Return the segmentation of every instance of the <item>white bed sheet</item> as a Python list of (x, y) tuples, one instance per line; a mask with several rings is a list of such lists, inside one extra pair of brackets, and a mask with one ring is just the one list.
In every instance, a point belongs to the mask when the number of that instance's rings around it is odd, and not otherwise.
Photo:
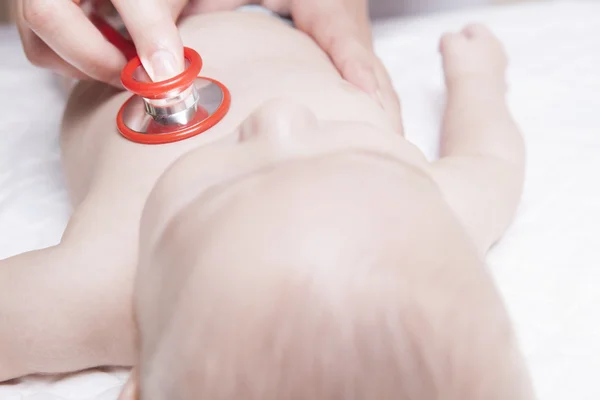
[[(600, 400), (600, 312), (600, 194), (600, 122), (600, 3), (572, 1), (486, 9), (407, 20), (399, 19), (378, 23), (375, 32), (377, 50), (390, 70), (402, 98), (407, 135), (432, 158), (437, 151), (437, 134), (443, 102), (443, 88), (436, 46), (442, 31), (458, 28), (470, 21), (486, 22), (504, 41), (511, 59), (510, 82), (510, 105), (523, 130), (529, 153), (525, 193), (516, 221), (504, 239), (490, 254), (489, 263), (512, 312), (541, 400)], [(70, 212), (59, 165), (57, 135), (63, 100), (52, 78), (46, 73), (26, 65), (14, 30), (0, 29), (0, 107), (2, 117), (0, 151), (0, 258), (57, 242)], [(97, 370), (63, 377), (29, 378), (16, 385), (0, 385), (0, 400), (114, 400), (126, 376), (125, 370)]]

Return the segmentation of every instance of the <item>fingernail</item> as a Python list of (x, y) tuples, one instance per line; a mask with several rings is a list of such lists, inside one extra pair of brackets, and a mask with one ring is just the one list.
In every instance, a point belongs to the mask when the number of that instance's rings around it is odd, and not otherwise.
[(384, 107), (383, 98), (380, 90), (378, 88), (376, 91), (370, 94), (371, 98), (378, 104), (383, 108)]
[(360, 81), (359, 87), (365, 92), (378, 104), (383, 108), (383, 103), (382, 96), (381, 92), (379, 88), (379, 84), (372, 68), (367, 67), (363, 65), (358, 70), (358, 74)]
[(159, 81), (163, 81), (171, 78), (181, 72), (177, 66), (177, 63), (173, 54), (168, 51), (164, 50), (158, 50), (151, 56), (150, 61), (150, 69), (148, 73), (153, 82)]
[(372, 94), (378, 90), (378, 86), (376, 77), (374, 72), (372, 68), (367, 67), (363, 65), (359, 69), (358, 73), (361, 81), (361, 86), (360, 84), (361, 89), (370, 94)]

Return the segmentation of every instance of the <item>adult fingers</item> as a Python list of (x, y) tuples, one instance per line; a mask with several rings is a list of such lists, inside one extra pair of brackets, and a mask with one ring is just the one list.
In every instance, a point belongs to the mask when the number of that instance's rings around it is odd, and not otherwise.
[(82, 79), (89, 79), (89, 76), (88, 76), (71, 65), (64, 60), (48, 47), (33, 31), (26, 29), (21, 35), (24, 51), (27, 58), (33, 65), (51, 70), (61, 75), (81, 80)]
[(113, 0), (113, 4), (117, 9), (136, 47), (137, 52), (144, 67), (153, 81), (158, 81), (170, 78), (180, 73), (184, 70), (183, 44), (176, 25), (175, 21), (188, 1), (184, 0)]
[(185, 9), (185, 14), (189, 15), (193, 14), (213, 12), (224, 11), (232, 11), (239, 7), (243, 5), (260, 2), (256, 0), (190, 0)]
[(393, 126), (398, 132), (402, 132), (401, 113), (400, 101), (385, 67), (384, 66), (373, 50), (369, 50), (352, 39), (344, 38), (340, 38), (338, 42), (334, 42), (330, 50), (330, 57), (340, 72), (343, 78), (359, 87), (373, 98), (386, 112)]
[(69, 64), (61, 58), (44, 42), (31, 30), (27, 26), (23, 18), (22, 9), (22, 4), (20, 1), (17, 5), (17, 11), (16, 15), (17, 29), (20, 36), (24, 52), (28, 60), (34, 65), (39, 67), (46, 68), (65, 76), (80, 79), (90, 78)]
[[(88, 19), (81, 9), (71, 0), (22, 0), (22, 14), (25, 25), (34, 32), (59, 57), (79, 71), (94, 79), (117, 85), (120, 71), (125, 63), (125, 59), (119, 51), (107, 41)], [(66, 67), (47, 52), (40, 55), (34, 55), (30, 50), (30, 55), (38, 64), (47, 64), (54, 63), (61, 71), (70, 70)], [(44, 51), (44, 47), (37, 44), (33, 46), (38, 50)]]
[(375, 56), (376, 61), (375, 62), (375, 72), (380, 90), (379, 91), (379, 96), (381, 100), (381, 103), (389, 118), (392, 125), (397, 132), (404, 134), (402, 121), (401, 106), (400, 100), (396, 90), (395, 89), (388, 73), (382, 62)]
[(342, 76), (368, 94), (385, 109), (393, 125), (398, 131), (402, 131), (400, 108), (399, 100), (388, 75), (383, 65), (373, 50), (367, 4), (365, 0), (335, 0), (318, 2), (311, 0), (315, 4), (307, 5), (306, 0), (293, 2), (292, 15), (298, 27), (313, 37), (316, 41), (330, 57)]
[(344, 78), (375, 97), (378, 88), (378, 84), (373, 65), (367, 8), (364, 0), (352, 1), (355, 7), (351, 7), (349, 3), (341, 0), (319, 2), (312, 0), (310, 2), (302, 1), (296, 1), (292, 3), (292, 16), (297, 27), (313, 37), (316, 42), (330, 57)]

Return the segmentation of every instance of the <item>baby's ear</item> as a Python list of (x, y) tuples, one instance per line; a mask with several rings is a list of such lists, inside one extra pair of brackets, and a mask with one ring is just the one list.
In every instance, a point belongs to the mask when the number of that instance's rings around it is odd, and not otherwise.
[(120, 394), (118, 400), (139, 400), (138, 391), (138, 379), (137, 368), (134, 367), (131, 372), (129, 377)]

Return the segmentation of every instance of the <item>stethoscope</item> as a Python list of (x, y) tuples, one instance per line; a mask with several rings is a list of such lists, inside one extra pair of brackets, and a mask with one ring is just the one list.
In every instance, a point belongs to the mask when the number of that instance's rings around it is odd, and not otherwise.
[[(112, 9), (113, 15), (101, 15), (98, 11), (101, 7), (94, 7), (90, 15), (90, 20), (110, 42), (118, 48), (129, 60), (121, 73), (121, 81), (124, 87), (133, 94), (120, 108), (116, 116), (117, 127), (121, 135), (130, 141), (143, 144), (164, 144), (183, 140), (201, 134), (221, 121), (229, 110), (231, 99), (228, 89), (220, 82), (210, 78), (198, 76), (203, 66), (202, 57), (194, 50), (185, 46), (184, 53), (187, 68), (180, 74), (165, 81), (153, 82), (149, 79), (136, 52), (132, 41), (127, 38), (124, 27), (115, 16), (116, 12)], [(94, 4), (100, 4), (103, 0), (96, 0)], [(113, 24), (107, 22), (112, 18)]]

